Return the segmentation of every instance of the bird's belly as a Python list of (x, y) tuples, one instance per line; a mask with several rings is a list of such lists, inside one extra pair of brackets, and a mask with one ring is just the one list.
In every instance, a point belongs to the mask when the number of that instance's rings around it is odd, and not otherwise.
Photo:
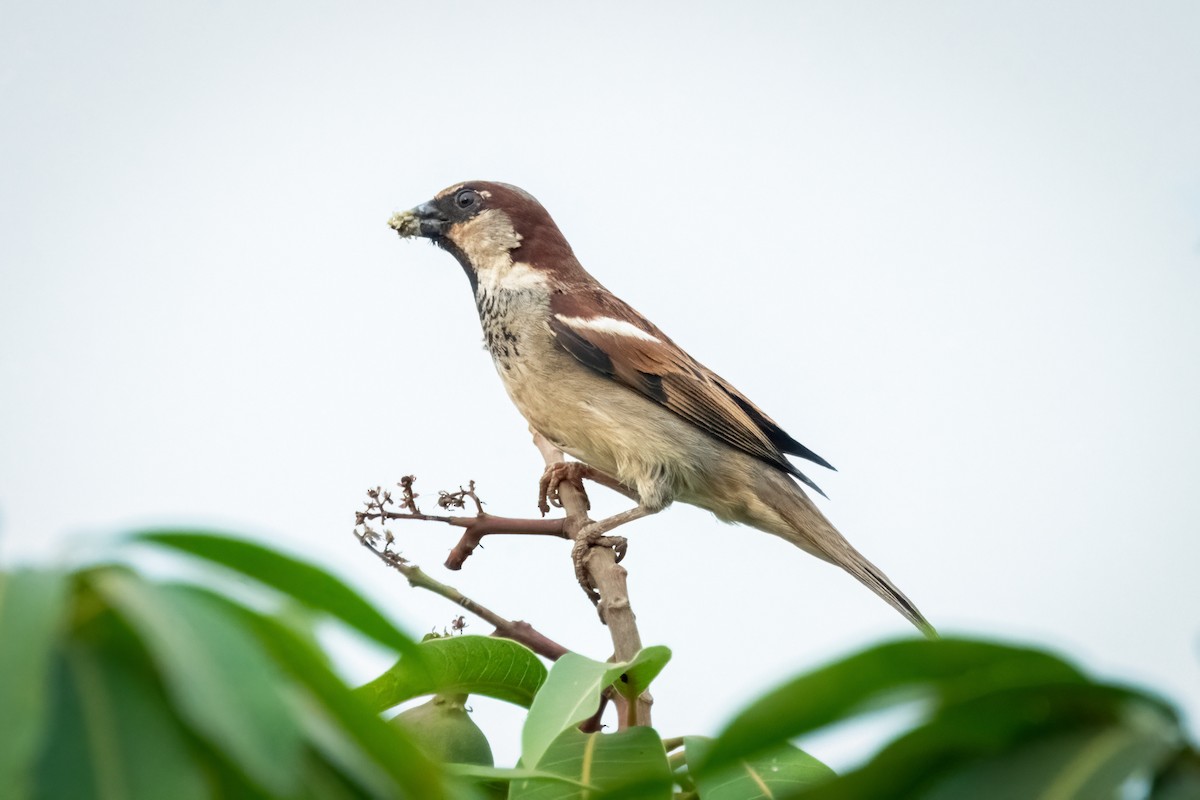
[(630, 389), (587, 369), (561, 350), (552, 347), (534, 357), (517, 362), (496, 360), (497, 369), (511, 399), (532, 427), (569, 454), (632, 487), (651, 505), (665, 504), (694, 486), (707, 470), (705, 465), (716, 460), (718, 443), (661, 406)]

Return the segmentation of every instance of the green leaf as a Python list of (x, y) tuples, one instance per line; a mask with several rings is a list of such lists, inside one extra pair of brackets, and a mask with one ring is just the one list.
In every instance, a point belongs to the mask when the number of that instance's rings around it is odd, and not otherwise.
[[(297, 717), (301, 722), (305, 737), (316, 752), (325, 758), (345, 780), (354, 782), (371, 797), (386, 797), (396, 792), (396, 787), (391, 777), (365, 753), (358, 743), (310, 692), (297, 688), (293, 701), (298, 707)], [(314, 789), (311, 793), (320, 799), (335, 793), (327, 787), (323, 786), (318, 790)], [(313, 767), (313, 774), (321, 776), (321, 780), (328, 782), (328, 773), (324, 769)], [(303, 640), (303, 636), (292, 629), (293, 633)], [(313, 789), (312, 783), (306, 779), (306, 785)]]
[(737, 715), (714, 741), (709, 757), (712, 767), (751, 755), (801, 734), (870, 710), (923, 697), (949, 702), (1005, 687), (1036, 684), (1051, 681), (1084, 683), (1085, 679), (1074, 667), (1049, 654), (1040, 651), (969, 640), (943, 639), (939, 640), (905, 640), (878, 646), (791, 680), (757, 700)]
[(632, 672), (635, 685), (648, 685), (670, 657), (670, 651), (661, 645), (642, 649), (630, 662), (608, 663), (598, 662), (574, 653), (567, 653), (555, 662), (545, 683), (533, 701), (522, 732), (522, 763), (529, 768), (538, 767), (547, 747), (563, 732), (595, 714), (599, 707), (601, 692), (623, 674)]
[(99, 798), (146, 800), (169, 798), (201, 800), (210, 795), (207, 779), (187, 743), (187, 737), (179, 721), (172, 714), (150, 666), (131, 653), (112, 653), (77, 643), (66, 648), (54, 666), (55, 697), (51, 746), (44, 751), (38, 771), (37, 795), (42, 797)]
[(1135, 731), (1120, 725), (1070, 731), (1017, 744), (1013, 751), (998, 757), (973, 762), (940, 783), (929, 795), (930, 800), (950, 800), (969, 796), (975, 800), (1001, 800), (1012, 797), (1036, 797), (1040, 800), (1071, 800), (1075, 798), (1116, 797), (1120, 786), (1131, 776), (1157, 767), (1171, 749), (1171, 744), (1155, 731)]
[(302, 749), (298, 725), (280, 692), (281, 676), (275, 664), (247, 631), (204, 594), (188, 587), (155, 585), (122, 571), (104, 570), (93, 573), (88, 580), (138, 634), (151, 656), (178, 714), (193, 730), (265, 788), (277, 794), (290, 794), (298, 788)]
[[(1019, 796), (1039, 797), (1104, 796), (1090, 793), (1071, 795), (1073, 787), (1118, 784), (1131, 770), (1153, 772), (1179, 734), (1174, 720), (1164, 715), (1154, 700), (1123, 689), (1089, 683), (1060, 683), (1005, 688), (940, 709), (929, 721), (891, 742), (864, 766), (803, 797), (818, 798), (867, 798), (935, 793), (938, 798)], [(1000, 785), (1012, 794), (995, 794)]]
[[(364, 794), (362, 789), (348, 785), (341, 775), (329, 764), (315, 759), (308, 759), (305, 763), (303, 778), (306, 797), (316, 800), (363, 800)], [(368, 792), (365, 797), (383, 797), (387, 795), (378, 792)]]
[(1159, 772), (1154, 779), (1151, 792), (1151, 800), (1193, 800), (1200, 795), (1200, 752), (1190, 748), (1183, 748)]
[(318, 625), (322, 620), (324, 615), (310, 607), (302, 604), (289, 597), (285, 596), (278, 607), (266, 614), (292, 631), (310, 647), (314, 653), (325, 658), (328, 666), (333, 666), (320, 643), (318, 633)]
[(565, 786), (577, 788), (587, 788), (586, 785), (577, 780), (548, 771), (521, 767), (505, 768), (472, 764), (463, 764), (458, 763), (446, 765), (450, 773), (476, 783), (492, 783), (496, 782), (507, 783), (517, 780), (528, 779), (542, 779), (563, 784)]
[(620, 798), (624, 800), (668, 800), (672, 797), (673, 776), (660, 738), (652, 728), (635, 726), (625, 731), (611, 734), (586, 734), (574, 729), (566, 730), (549, 745), (538, 767), (538, 771), (569, 779), (570, 783), (540, 777), (515, 779), (511, 782), (509, 800), (596, 800), (600, 797)]
[[(741, 759), (714, 770), (689, 770), (689, 774), (696, 784), (701, 800), (750, 800), (754, 798), (774, 798), (826, 783), (837, 776), (830, 767), (791, 744), (784, 744), (764, 752), (752, 759)], [(688, 763), (703, 763), (711, 747), (712, 740), (705, 737), (683, 737)]]
[[(431, 800), (463, 796), (462, 787), (447, 783), (444, 771), (430, 760), (402, 730), (385, 722), (341, 681), (303, 639), (287, 626), (271, 618), (257, 614), (227, 599), (214, 595), (212, 600), (225, 606), (230, 614), (241, 616), (245, 624), (271, 652), (276, 662), (311, 692), (312, 696), (339, 726), (341, 730), (396, 786), (395, 794)], [(349, 763), (348, 759), (338, 759), (344, 765)]]
[(595, 714), (599, 707), (600, 693), (624, 671), (625, 665), (598, 662), (575, 653), (566, 653), (554, 663), (543, 686), (533, 701), (522, 730), (522, 763), (529, 768), (538, 768), (547, 749), (563, 732)]
[(643, 693), (662, 670), (671, 658), (671, 651), (665, 646), (657, 645), (645, 648), (638, 652), (615, 684), (618, 691), (629, 700), (634, 700)]
[(133, 541), (150, 543), (174, 549), (231, 569), (286, 594), (303, 604), (334, 616), (366, 636), (401, 653), (416, 656), (416, 643), (343, 582), (320, 568), (256, 543), (223, 535), (199, 531), (153, 530), (131, 535)]
[(63, 628), (67, 596), (67, 582), (64, 574), (56, 571), (21, 570), (8, 575), (0, 575), (0, 660), (0, 716), (4, 729), (4, 742), (0, 749), (0, 785), (13, 800), (27, 796), (33, 765), (46, 732), (49, 703), (47, 681), (52, 650)]
[(534, 653), (524, 646), (511, 640), (481, 636), (457, 636), (447, 638), (429, 639), (417, 645), (421, 655), (419, 666), (405, 656), (385, 673), (354, 691), (373, 709), (381, 711), (418, 696), (439, 693), (451, 694), (458, 693), (484, 695), (529, 708), (547, 675), (546, 668)]

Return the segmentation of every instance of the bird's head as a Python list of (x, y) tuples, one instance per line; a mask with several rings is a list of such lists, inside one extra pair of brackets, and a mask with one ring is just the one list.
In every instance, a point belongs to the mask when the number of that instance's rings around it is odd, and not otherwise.
[(501, 279), (516, 264), (547, 272), (575, 271), (579, 267), (571, 248), (546, 210), (533, 196), (518, 187), (496, 182), (470, 181), (452, 186), (440, 192), (431, 200), (393, 216), (388, 223), (403, 238), (422, 237), (453, 254), (461, 264), (474, 286), (484, 274)]

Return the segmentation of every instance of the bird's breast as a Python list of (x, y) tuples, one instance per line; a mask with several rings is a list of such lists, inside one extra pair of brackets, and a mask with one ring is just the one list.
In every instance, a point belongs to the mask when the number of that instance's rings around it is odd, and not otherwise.
[(477, 303), (485, 345), (502, 376), (507, 381), (506, 373), (527, 370), (536, 359), (540, 351), (550, 344), (551, 334), (544, 322), (548, 303), (536, 293), (529, 291), (481, 291), (477, 298)]

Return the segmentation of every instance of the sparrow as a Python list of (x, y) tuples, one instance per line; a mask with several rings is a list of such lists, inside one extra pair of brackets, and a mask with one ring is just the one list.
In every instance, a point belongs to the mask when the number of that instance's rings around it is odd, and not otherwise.
[(588, 467), (625, 488), (638, 504), (621, 521), (657, 513), (676, 500), (707, 509), (722, 521), (745, 524), (776, 535), (819, 558), (843, 568), (896, 609), (928, 637), (936, 637), (935, 629), (884, 573), (858, 552), (815, 506), (803, 487), (825, 494), (787, 458), (795, 456), (832, 469), (827, 461), (794, 439), (735, 387), (695, 359), (652, 323), (604, 287), (582, 267), (562, 232), (542, 205), (525, 190), (498, 182), (472, 181), (448, 187), (427, 202), (393, 216), (388, 223), (402, 238), (423, 237), (454, 256), (466, 274), (477, 306), (485, 343), (508, 395), (534, 431)]

